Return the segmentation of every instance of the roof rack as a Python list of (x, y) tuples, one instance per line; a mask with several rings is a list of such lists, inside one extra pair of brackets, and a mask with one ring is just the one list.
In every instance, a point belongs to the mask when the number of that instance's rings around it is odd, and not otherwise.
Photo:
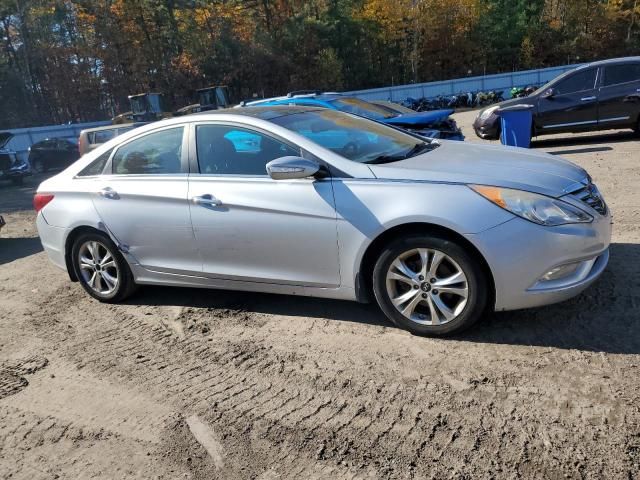
[(319, 95), (325, 92), (318, 90), (299, 90), (297, 91), (293, 91), (288, 93), (286, 96), (290, 98), (297, 95)]

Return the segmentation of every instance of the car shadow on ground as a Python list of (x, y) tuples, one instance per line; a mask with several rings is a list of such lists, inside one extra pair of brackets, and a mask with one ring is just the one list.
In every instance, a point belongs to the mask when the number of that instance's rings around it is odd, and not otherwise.
[[(531, 148), (535, 149), (542, 148), (547, 148), (569, 146), (584, 145), (605, 144), (604, 149), (611, 150), (606, 144), (627, 142), (632, 141), (637, 141), (638, 137), (632, 130), (612, 130), (605, 133), (600, 132), (591, 134), (587, 134), (560, 136), (534, 138), (531, 143)], [(581, 149), (575, 153), (582, 153)], [(549, 152), (553, 154), (558, 152)]]
[(0, 206), (0, 214), (6, 215), (6, 214), (18, 211), (29, 210), (33, 208), (33, 200), (38, 184), (34, 177), (30, 177), (25, 180), (23, 185), (18, 186), (7, 183), (5, 184), (0, 184), (1, 203)]
[[(518, 311), (493, 313), (470, 330), (453, 338), (455, 341), (496, 344), (549, 347), (597, 352), (632, 354), (640, 354), (640, 271), (637, 267), (640, 263), (640, 245), (630, 244), (612, 244), (610, 264), (601, 278), (584, 293), (569, 301), (545, 307)], [(365, 305), (351, 302), (291, 296), (197, 289), (185, 289), (165, 287), (145, 287), (126, 303), (140, 305), (159, 305), (240, 310), (248, 312), (307, 317), (359, 323), (393, 328), (374, 304)]]
[(34, 237), (32, 238), (0, 238), (0, 265), (2, 265), (40, 252), (43, 250), (39, 237)]

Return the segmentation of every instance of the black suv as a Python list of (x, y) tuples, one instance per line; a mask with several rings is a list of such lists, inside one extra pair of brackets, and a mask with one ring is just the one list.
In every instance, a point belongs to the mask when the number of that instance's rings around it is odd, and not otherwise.
[(39, 173), (45, 172), (50, 169), (58, 169), (65, 168), (77, 160), (80, 156), (77, 143), (73, 140), (61, 138), (52, 138), (43, 140), (32, 145), (29, 150), (29, 162), (34, 172)]
[(498, 139), (500, 135), (500, 120), (496, 112), (497, 108), (520, 104), (533, 104), (533, 119), (532, 136), (557, 133), (630, 128), (640, 132), (640, 57), (628, 57), (590, 63), (564, 73), (537, 90), (527, 97), (508, 100), (484, 109), (479, 114), (473, 124), (476, 134), (483, 139)]

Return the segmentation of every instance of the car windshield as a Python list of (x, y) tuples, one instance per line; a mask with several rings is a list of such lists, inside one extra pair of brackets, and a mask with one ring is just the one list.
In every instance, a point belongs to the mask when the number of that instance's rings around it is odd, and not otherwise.
[(346, 114), (333, 110), (323, 109), (286, 115), (272, 119), (271, 121), (299, 134), (320, 145), (350, 160), (361, 163), (388, 163), (405, 159), (437, 147), (439, 143), (427, 140), (423, 140), (383, 124), (360, 117)]
[(329, 101), (330, 104), (334, 106), (339, 110), (344, 112), (351, 113), (376, 120), (381, 120), (395, 117), (399, 114), (385, 109), (377, 105), (352, 97), (346, 97)]
[(395, 113), (416, 113), (416, 111), (406, 107), (397, 103), (385, 103), (383, 104), (379, 103), (375, 105)]

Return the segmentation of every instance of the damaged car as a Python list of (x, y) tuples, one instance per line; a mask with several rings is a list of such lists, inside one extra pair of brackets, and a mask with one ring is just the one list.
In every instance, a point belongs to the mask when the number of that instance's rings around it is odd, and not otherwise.
[(327, 108), (357, 115), (407, 130), (425, 137), (452, 140), (464, 140), (464, 136), (454, 120), (450, 116), (454, 111), (450, 109), (420, 112), (411, 111), (409, 112), (403, 111), (365, 101), (358, 98), (331, 92), (327, 93), (308, 91), (299, 91), (287, 94), (287, 96), (255, 101), (241, 104), (246, 107), (261, 106), (292, 105)]
[(0, 180), (9, 180), (16, 185), (21, 185), (25, 177), (32, 175), (31, 169), (27, 161), (19, 158), (16, 152), (8, 148), (7, 146), (9, 142), (14, 136), (11, 132), (0, 132)]

